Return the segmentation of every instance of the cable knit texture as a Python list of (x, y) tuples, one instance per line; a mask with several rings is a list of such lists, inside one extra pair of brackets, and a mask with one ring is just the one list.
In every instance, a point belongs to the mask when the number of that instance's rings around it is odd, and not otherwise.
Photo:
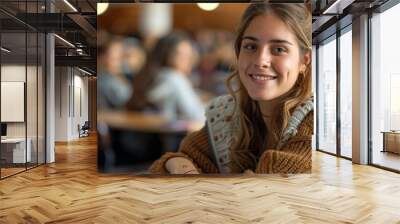
[[(255, 172), (258, 173), (307, 173), (311, 172), (312, 152), (311, 147), (311, 143), (313, 128), (313, 113), (311, 110), (298, 127), (296, 135), (289, 139), (280, 150), (272, 149), (266, 149), (265, 151), (259, 159)], [(175, 157), (183, 157), (188, 159), (194, 163), (200, 173), (219, 173), (218, 169), (209, 156), (210, 144), (208, 138), (207, 129), (203, 128), (200, 130), (190, 134), (182, 141), (179, 151), (175, 153), (166, 153), (161, 158), (154, 162), (150, 168), (150, 172), (156, 174), (169, 174), (165, 167), (165, 164), (168, 159)], [(238, 170), (233, 167), (232, 172), (238, 172)]]

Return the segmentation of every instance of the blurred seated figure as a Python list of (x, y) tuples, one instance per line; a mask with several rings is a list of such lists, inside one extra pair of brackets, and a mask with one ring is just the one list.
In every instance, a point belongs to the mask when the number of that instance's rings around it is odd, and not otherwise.
[(185, 120), (205, 121), (204, 108), (200, 99), (189, 80), (188, 76), (191, 74), (194, 62), (194, 49), (190, 40), (184, 33), (177, 32), (171, 33), (161, 38), (150, 53), (144, 66), (140, 73), (134, 79), (133, 86), (135, 93), (128, 104), (128, 109), (139, 111), (153, 111), (161, 114), (170, 121)]
[[(99, 29), (97, 37), (98, 46), (97, 50), (98, 54), (97, 60), (98, 64), (97, 95), (97, 102), (98, 112), (114, 112), (124, 110), (126, 103), (130, 98), (132, 93), (132, 89), (130, 83), (122, 74), (123, 45), (122, 46), (121, 38), (113, 38), (105, 31)], [(137, 148), (132, 148), (131, 143), (126, 144), (125, 138), (130, 138), (131, 134), (128, 132), (124, 132), (118, 129), (114, 130), (107, 125), (100, 117), (97, 124), (99, 146), (98, 161), (99, 170), (109, 171), (119, 166), (123, 166), (126, 164), (131, 164), (139, 160), (137, 157), (142, 155), (142, 152), (137, 153)]]
[(89, 136), (89, 132), (90, 128), (89, 121), (85, 121), (85, 122), (81, 127), (78, 123), (78, 132), (79, 138), (81, 137), (85, 137)]
[[(177, 151), (182, 138), (186, 135), (185, 130), (192, 130), (192, 121), (197, 121), (201, 122), (200, 128), (204, 123), (205, 119), (203, 106), (201, 100), (194, 90), (188, 78), (191, 73), (193, 65), (193, 49), (190, 41), (188, 37), (181, 33), (172, 33), (160, 39), (146, 60), (146, 62), (140, 72), (133, 77), (133, 92), (129, 101), (125, 108), (131, 110), (126, 113), (126, 123), (129, 123), (128, 118), (134, 114), (139, 114), (144, 116), (159, 115), (166, 120), (165, 128), (168, 131), (142, 129), (138, 128), (137, 123), (121, 128), (110, 126), (109, 132), (110, 140), (110, 149), (108, 155), (113, 155), (109, 158), (106, 158), (102, 161), (108, 161), (109, 166), (116, 168), (123, 167), (137, 171), (145, 171), (152, 162), (164, 153), (168, 151)], [(117, 48), (123, 51), (119, 42), (114, 42), (115, 45), (109, 48)], [(145, 122), (154, 123), (143, 118), (143, 125), (146, 126)], [(125, 87), (120, 82), (119, 86)], [(114, 111), (115, 116), (120, 116)], [(176, 131), (176, 129), (182, 129), (182, 131)], [(130, 112), (140, 112), (138, 113), (128, 113)], [(146, 167), (143, 169), (139, 167)]]
[(196, 32), (194, 36), (197, 49), (198, 49), (200, 54), (199, 61), (199, 66), (197, 66), (196, 73), (199, 77), (199, 87), (215, 95), (220, 95), (227, 94), (225, 86), (225, 79), (231, 74), (233, 67), (236, 63), (235, 53), (232, 47), (234, 44), (234, 35), (233, 33), (217, 30), (204, 30), (204, 29)]
[[(109, 39), (104, 41), (98, 46), (99, 53), (98, 60), (99, 64), (98, 87), (98, 93), (97, 97), (98, 103), (98, 107), (100, 110), (115, 109), (124, 109), (126, 104), (131, 97), (132, 93), (132, 88), (130, 83), (123, 75), (121, 69), (121, 63), (123, 60), (123, 45), (120, 38), (108, 38)], [(101, 37), (106, 38), (108, 37)]]
[(126, 79), (130, 82), (132, 82), (135, 75), (140, 71), (144, 64), (146, 59), (146, 53), (142, 45), (138, 39), (132, 37), (128, 37), (123, 40), (123, 60), (121, 64), (122, 68), (121, 66), (122, 73)]

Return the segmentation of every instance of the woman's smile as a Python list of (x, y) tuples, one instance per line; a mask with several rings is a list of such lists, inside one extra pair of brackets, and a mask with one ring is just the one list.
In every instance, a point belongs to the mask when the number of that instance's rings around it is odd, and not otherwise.
[(248, 75), (253, 82), (254, 83), (258, 85), (264, 85), (269, 83), (273, 83), (277, 81), (277, 77), (278, 76), (269, 74), (261, 73), (248, 73)]

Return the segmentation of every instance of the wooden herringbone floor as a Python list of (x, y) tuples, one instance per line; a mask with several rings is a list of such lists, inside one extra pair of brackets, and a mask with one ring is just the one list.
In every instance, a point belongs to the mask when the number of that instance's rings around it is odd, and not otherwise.
[(125, 175), (107, 175), (96, 173), (96, 142), (93, 136), (80, 141), (57, 145), (56, 163), (40, 167), (7, 179), (0, 181), (0, 223), (173, 223), (374, 223), (400, 223), (400, 175), (367, 166), (352, 165), (350, 161), (339, 159), (316, 151), (313, 156), (313, 173), (309, 175), (248, 177), (233, 178), (229, 177), (220, 178), (192, 177), (178, 178), (174, 177), (158, 178), (133, 177)]

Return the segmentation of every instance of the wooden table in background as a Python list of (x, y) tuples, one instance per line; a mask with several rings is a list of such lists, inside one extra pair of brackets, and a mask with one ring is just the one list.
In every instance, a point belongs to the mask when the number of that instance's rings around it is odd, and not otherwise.
[[(170, 122), (162, 116), (155, 114), (147, 114), (136, 112), (116, 111), (110, 112), (98, 112), (98, 132), (100, 137), (99, 146), (101, 158), (99, 163), (102, 168), (103, 172), (123, 172), (132, 171), (142, 173), (147, 171), (147, 167), (156, 159), (149, 161), (145, 159), (138, 161), (126, 161), (123, 159), (132, 158), (138, 158), (145, 155), (149, 156), (148, 152), (158, 152), (157, 158), (166, 152), (176, 152), (179, 148), (181, 140), (189, 133), (199, 130), (205, 124), (197, 122), (180, 121), (174, 122)], [(126, 141), (127, 135), (132, 138), (129, 143)], [(145, 169), (143, 169), (143, 163), (147, 164)], [(114, 165), (117, 161), (118, 167)], [(107, 126), (109, 128), (102, 128)]]
[(146, 132), (159, 133), (181, 133), (188, 132), (188, 133), (199, 130), (204, 124), (204, 123), (192, 121), (182, 121), (170, 122), (163, 117), (157, 114), (146, 114), (138, 112), (118, 111), (112, 111), (108, 112), (98, 112), (98, 121), (106, 123), (109, 127), (122, 130), (129, 130)]
[(400, 132), (398, 131), (388, 131), (384, 132), (380, 132), (383, 133), (383, 148), (382, 152), (390, 152), (398, 154), (400, 154)]

